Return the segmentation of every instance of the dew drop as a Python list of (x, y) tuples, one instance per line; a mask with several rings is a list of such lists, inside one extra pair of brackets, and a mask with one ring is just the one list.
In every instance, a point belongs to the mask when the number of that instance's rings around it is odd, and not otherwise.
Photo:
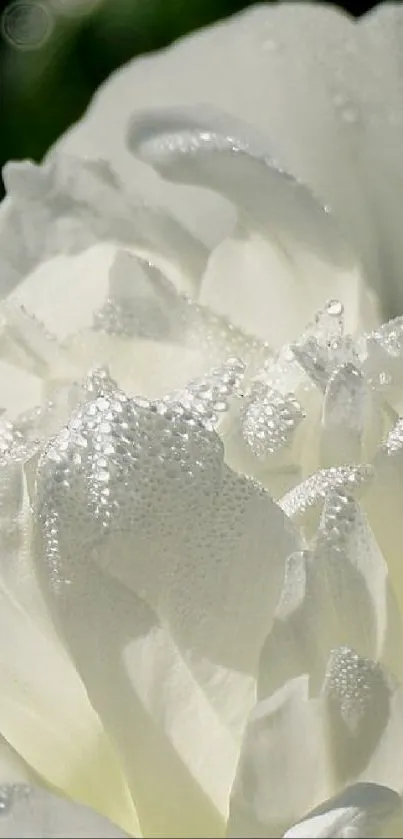
[(277, 42), (271, 38), (268, 39), (263, 42), (263, 49), (264, 51), (273, 53), (278, 51), (279, 47)]
[(334, 299), (328, 301), (325, 307), (327, 314), (333, 317), (339, 317), (343, 315), (344, 311), (344, 307), (341, 301)]
[(12, 804), (13, 794), (13, 787), (9, 785), (2, 785), (0, 788), (0, 817), (6, 815), (10, 808)]
[(358, 112), (356, 108), (350, 106), (343, 109), (341, 114), (343, 122), (350, 124), (356, 123), (358, 119)]

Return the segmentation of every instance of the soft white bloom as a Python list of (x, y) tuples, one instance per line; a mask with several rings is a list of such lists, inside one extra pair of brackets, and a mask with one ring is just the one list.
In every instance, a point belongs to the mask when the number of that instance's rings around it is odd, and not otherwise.
[[(389, 24), (401, 17), (389, 6), (356, 27), (331, 9), (287, 6), (261, 7), (123, 71), (98, 97), (84, 121), (41, 165), (11, 163), (6, 170), (8, 196), (0, 211), (0, 384), (5, 412), (0, 429), (0, 793), (0, 836), (125, 836), (333, 837), (398, 836), (402, 829), (403, 750), (403, 586), (400, 545), (403, 535), (403, 320), (376, 325), (376, 301), (365, 280), (375, 281), (380, 266), (394, 300), (393, 265), (401, 243), (389, 226), (359, 212), (368, 203), (344, 168), (327, 172), (322, 145), (314, 147), (306, 114), (311, 37), (323, 46), (324, 72), (311, 80), (322, 93), (315, 128), (328, 131), (329, 107), (339, 109), (326, 86), (326, 63), (334, 53), (334, 29), (322, 30), (330, 15), (342, 50), (384, 40), (384, 56), (391, 57)], [(293, 168), (337, 208), (338, 221), (298, 182), (271, 162), (269, 149), (289, 165), (308, 155), (308, 168)], [(337, 123), (342, 150), (367, 149), (345, 102)], [(239, 114), (262, 128), (274, 120), (278, 148), (235, 119)], [(365, 93), (353, 108), (368, 106), (368, 130), (380, 130), (380, 114)], [(355, 57), (357, 73), (347, 76), (365, 92), (371, 70)], [(284, 108), (296, 80), (307, 95)], [(189, 105), (203, 100), (203, 107), (151, 110), (155, 105)], [(299, 116), (289, 137), (284, 120)], [(278, 62), (274, 82), (265, 62)], [(136, 189), (147, 191), (148, 203), (136, 197)], [(151, 166), (172, 184), (154, 178)], [(143, 100), (148, 110), (131, 114)]]

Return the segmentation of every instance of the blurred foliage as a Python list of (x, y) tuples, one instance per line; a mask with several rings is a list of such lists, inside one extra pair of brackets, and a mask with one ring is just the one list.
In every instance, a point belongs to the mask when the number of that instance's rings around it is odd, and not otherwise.
[(0, 101), (1, 117), (0, 140), (0, 167), (9, 158), (29, 158), (40, 160), (47, 149), (63, 131), (83, 113), (95, 89), (114, 69), (136, 55), (163, 47), (188, 32), (231, 14), (251, 4), (255, 0), (13, 0), (9, 3), (0, 1), (1, 32), (0, 47)]

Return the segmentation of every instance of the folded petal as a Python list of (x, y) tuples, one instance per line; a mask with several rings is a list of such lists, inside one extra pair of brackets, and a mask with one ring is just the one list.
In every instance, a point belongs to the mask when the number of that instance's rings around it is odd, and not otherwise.
[[(357, 166), (355, 151), (362, 148), (362, 133), (342, 115), (348, 108), (348, 82), (356, 65), (356, 25), (343, 13), (327, 5), (287, 4), (262, 4), (177, 42), (174, 46), (155, 55), (143, 57), (120, 69), (98, 93), (85, 117), (61, 142), (61, 146), (82, 156), (96, 154), (114, 162), (125, 179), (133, 177), (142, 193), (169, 206), (197, 234), (201, 230), (207, 242), (216, 244), (223, 237), (228, 219), (223, 203), (189, 189), (174, 188), (157, 180), (147, 168), (132, 160), (125, 147), (124, 137), (132, 113), (165, 106), (211, 105), (261, 130), (268, 138), (274, 158), (317, 192), (323, 202), (346, 214), (346, 229), (357, 230), (365, 244), (370, 246), (371, 231), (366, 206), (366, 196), (356, 176)], [(345, 67), (341, 84), (335, 74)]]
[(336, 789), (357, 779), (384, 784), (398, 790), (402, 790), (403, 776), (402, 766), (398, 758), (402, 747), (403, 692), (402, 685), (381, 665), (360, 655), (346, 646), (332, 651), (329, 658), (321, 692), (325, 717), (329, 770)]
[(10, 434), (2, 442), (0, 494), (0, 630), (4, 641), (0, 650), (0, 731), (14, 750), (35, 773), (65, 793), (91, 804), (124, 825), (137, 824), (134, 808), (116, 754), (88, 700), (85, 689), (72, 662), (57, 636), (38, 586), (31, 560), (31, 528), (29, 500), (23, 465), (28, 453), (19, 436)]
[(263, 647), (260, 666), (259, 693), (261, 697), (269, 695), (289, 679), (308, 672), (312, 690), (318, 690), (330, 652), (334, 648), (344, 644), (352, 645), (362, 655), (386, 663), (395, 673), (400, 674), (401, 666), (400, 642), (402, 625), (386, 563), (380, 552), (365, 516), (357, 503), (343, 492), (334, 491), (327, 496), (312, 551), (304, 551), (291, 556), (287, 561), (283, 591), (275, 613), (275, 620)]
[[(39, 464), (35, 506), (38, 519), (36, 562), (55, 618), (75, 658), (93, 704), (123, 757), (145, 835), (195, 835), (198, 831), (213, 835), (221, 831), (241, 734), (252, 702), (260, 647), (270, 625), (282, 580), (285, 556), (300, 542), (288, 520), (260, 487), (231, 472), (223, 462), (222, 444), (217, 436), (181, 407), (132, 401), (104, 381), (102, 390), (73, 417), (66, 431), (53, 441)], [(162, 791), (158, 808), (153, 805), (153, 784)], [(206, 739), (206, 728), (217, 733)]]
[(205, 248), (172, 218), (161, 210), (147, 206), (127, 189), (106, 162), (96, 159), (83, 161), (66, 155), (51, 154), (46, 164), (38, 166), (28, 161), (8, 163), (3, 173), (8, 196), (0, 218), (0, 237), (2, 253), (0, 294), (5, 295), (40, 264), (59, 254), (78, 254), (100, 241), (120, 245), (158, 265), (182, 291), (197, 289), (207, 256)]
[(241, 118), (267, 135), (273, 155), (289, 171), (312, 188), (324, 204), (332, 207), (348, 236), (365, 261), (367, 274), (385, 301), (385, 308), (393, 315), (400, 300), (399, 267), (401, 262), (398, 220), (401, 197), (400, 161), (401, 131), (401, 69), (399, 61), (402, 41), (400, 4), (382, 4), (357, 21), (328, 4), (264, 3), (179, 41), (167, 50), (134, 61), (119, 70), (97, 93), (85, 118), (60, 141), (61, 147), (81, 156), (98, 155), (114, 163), (124, 179), (133, 179), (141, 193), (171, 208), (197, 236), (201, 231), (209, 245), (218, 243), (228, 231), (228, 208), (210, 195), (161, 183), (148, 168), (130, 158), (123, 139), (133, 110), (139, 112), (162, 105), (172, 107), (207, 104)]
[(328, 794), (329, 789), (326, 768), (326, 744), (324, 736), (320, 702), (309, 698), (309, 677), (304, 675), (290, 681), (270, 697), (257, 703), (249, 719), (243, 741), (240, 759), (232, 792), (227, 836), (232, 837), (277, 837), (304, 812)]
[(235, 120), (224, 120), (215, 114), (196, 109), (177, 112), (163, 109), (135, 117), (129, 128), (128, 145), (139, 158), (150, 163), (166, 178), (181, 183), (197, 184), (215, 190), (231, 201), (238, 210), (238, 226), (231, 238), (213, 251), (202, 282), (200, 301), (227, 316), (237, 325), (278, 347), (297, 336), (312, 314), (334, 296), (347, 304), (349, 331), (355, 331), (361, 317), (364, 289), (358, 268), (336, 225), (307, 189), (281, 170), (271, 159), (263, 141), (253, 139), (252, 132)]
[[(347, 789), (345, 803), (340, 803), (340, 812), (329, 813), (328, 819), (316, 820), (316, 816), (322, 815), (322, 808), (309, 814), (307, 821), (297, 825), (295, 835), (344, 836), (370, 837), (382, 825), (382, 831), (377, 835), (400, 835), (402, 816), (400, 796), (393, 791), (402, 789), (402, 769), (400, 759), (402, 732), (402, 688), (381, 665), (359, 655), (347, 647), (332, 650), (327, 664), (322, 687), (317, 691), (306, 674), (291, 679), (267, 698), (258, 701), (248, 721), (231, 798), (229, 837), (278, 836), (324, 799), (357, 780), (362, 782), (359, 796), (363, 806), (356, 812), (344, 812), (344, 807), (353, 806), (355, 788), (352, 800)], [(391, 788), (387, 794), (379, 789), (377, 784)], [(388, 819), (393, 816), (398, 818), (392, 826)], [(350, 824), (359, 832), (348, 833)], [(373, 783), (377, 789), (364, 792)]]
[(316, 808), (298, 824), (293, 827), (284, 834), (284, 839), (296, 839), (304, 837), (331, 837), (335, 839), (365, 839), (365, 837), (388, 837), (401, 835), (395, 829), (401, 830), (403, 825), (402, 818), (402, 802), (400, 796), (394, 791), (389, 788), (375, 784), (366, 784), (360, 783), (348, 788)]

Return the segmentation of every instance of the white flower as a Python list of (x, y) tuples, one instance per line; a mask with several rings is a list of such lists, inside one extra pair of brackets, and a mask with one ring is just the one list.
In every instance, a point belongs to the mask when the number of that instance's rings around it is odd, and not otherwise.
[[(108, 106), (95, 103), (83, 123), (42, 165), (10, 163), (5, 174), (9, 195), (1, 210), (0, 384), (5, 412), (0, 429), (0, 736), (0, 836), (336, 836), (398, 835), (402, 828), (403, 671), (401, 662), (403, 590), (400, 568), (403, 491), (403, 320), (376, 326), (376, 303), (363, 278), (375, 264), (356, 227), (348, 245), (329, 211), (324, 211), (307, 189), (270, 162), (264, 138), (210, 108), (150, 110), (155, 104), (188, 104), (203, 99), (231, 110), (231, 88), (246, 119), (252, 119), (266, 60), (274, 61), (288, 91), (310, 62), (290, 58), (285, 45), (295, 43), (294, 24), (332, 19), (344, 44), (389, 36), (392, 8), (355, 27), (333, 11), (288, 5), (275, 10), (259, 9), (133, 66), (101, 94)], [(315, 179), (297, 166), (321, 197), (333, 197), (342, 227), (350, 226), (336, 182)], [(148, 111), (128, 119), (127, 83), (136, 101), (145, 97)], [(383, 247), (391, 259), (389, 270), (401, 244), (382, 225)], [(283, 146), (287, 164), (302, 146), (297, 133)], [(247, 88), (230, 56), (241, 44)], [(350, 183), (346, 208), (356, 221), (359, 200)], [(188, 49), (196, 66), (204, 54), (203, 73), (186, 73)], [(144, 176), (151, 204), (134, 197)], [(345, 110), (349, 149), (358, 140)], [(172, 184), (150, 179), (149, 163)], [(221, 195), (203, 200), (203, 186)], [(214, 78), (214, 93), (208, 98), (208, 74)], [(167, 87), (153, 91), (152, 75)], [(133, 152), (144, 163), (130, 169)]]

